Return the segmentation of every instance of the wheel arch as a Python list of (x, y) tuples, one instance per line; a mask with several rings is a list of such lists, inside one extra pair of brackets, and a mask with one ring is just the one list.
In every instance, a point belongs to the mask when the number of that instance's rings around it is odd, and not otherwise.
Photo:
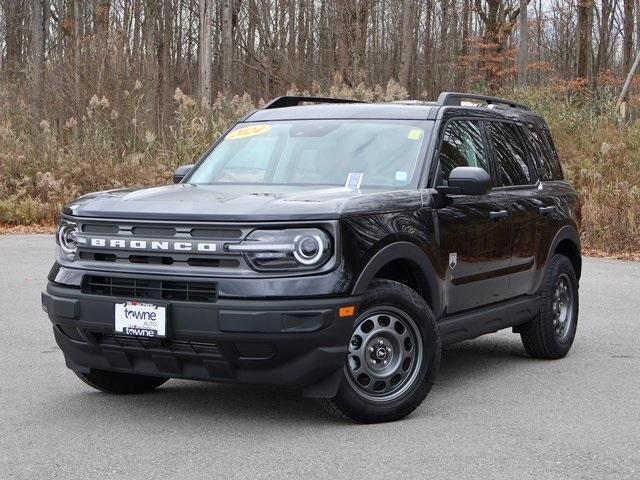
[[(432, 263), (426, 253), (413, 243), (405, 241), (401, 241), (385, 246), (373, 255), (357, 279), (353, 288), (353, 295), (362, 295), (375, 278), (385, 278), (398, 281), (417, 290), (431, 308), (437, 318), (442, 305), (440, 284)], [(418, 288), (405, 281), (394, 278), (394, 272), (406, 270), (407, 278), (413, 278), (417, 284)]]
[(581, 277), (582, 265), (581, 246), (579, 233), (573, 225), (566, 225), (560, 229), (554, 238), (547, 259), (548, 262), (553, 254), (561, 254), (569, 258), (574, 268), (578, 281)]

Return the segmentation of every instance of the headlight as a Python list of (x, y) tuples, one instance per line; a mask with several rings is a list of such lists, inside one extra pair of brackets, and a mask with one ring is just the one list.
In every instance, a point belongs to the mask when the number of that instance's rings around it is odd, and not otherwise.
[(320, 229), (312, 228), (302, 229), (268, 230), (256, 230), (250, 233), (240, 244), (226, 244), (225, 249), (231, 252), (241, 252), (247, 261), (254, 269), (263, 271), (284, 270), (309, 270), (316, 269), (326, 263), (331, 256), (331, 240), (327, 233)]
[(78, 242), (78, 235), (79, 231), (76, 223), (70, 220), (62, 219), (57, 228), (56, 241), (60, 249), (61, 254), (68, 259), (73, 260), (77, 252)]

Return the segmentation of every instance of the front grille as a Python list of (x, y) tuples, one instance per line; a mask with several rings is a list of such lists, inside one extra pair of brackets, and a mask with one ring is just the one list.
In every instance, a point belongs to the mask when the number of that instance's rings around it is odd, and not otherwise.
[(169, 352), (184, 353), (188, 353), (200, 355), (220, 355), (220, 350), (217, 343), (211, 342), (195, 342), (142, 337), (127, 336), (102, 333), (92, 333), (97, 343), (102, 346), (114, 346), (132, 348), (142, 348), (146, 350), (165, 350)]
[(105, 223), (82, 223), (82, 233), (99, 234), (106, 234), (120, 236), (134, 236), (164, 238), (172, 238), (178, 236), (184, 236), (193, 238), (222, 240), (227, 239), (237, 239), (242, 238), (243, 234), (241, 229), (230, 227), (207, 227), (188, 225), (178, 227), (170, 227), (159, 225), (138, 225), (125, 225)]
[[(224, 250), (225, 242), (236, 242), (246, 236), (252, 228), (248, 226), (240, 228), (233, 225), (214, 225), (188, 224), (170, 225), (166, 223), (144, 222), (139, 221), (129, 222), (121, 222), (91, 220), (79, 222), (81, 233), (79, 237), (80, 243), (78, 256), (83, 261), (92, 263), (137, 264), (150, 264), (155, 269), (165, 268), (175, 271), (186, 270), (192, 268), (220, 269), (231, 270), (247, 267), (241, 255), (237, 253), (231, 253)], [(188, 249), (174, 249), (175, 242), (189, 242), (192, 248)], [(216, 248), (212, 250), (200, 250), (198, 246), (204, 243), (214, 243)], [(106, 242), (122, 242), (112, 248), (106, 246)], [(132, 241), (146, 242), (142, 245), (131, 247)], [(101, 240), (102, 244), (92, 245), (94, 239)], [(157, 247), (151, 247), (152, 242)]]
[(215, 302), (217, 298), (217, 284), (213, 282), (189, 281), (155, 280), (132, 278), (126, 278), (103, 276), (85, 275), (82, 284), (82, 292), (88, 294), (130, 298), (135, 299), (146, 299), (203, 302)]

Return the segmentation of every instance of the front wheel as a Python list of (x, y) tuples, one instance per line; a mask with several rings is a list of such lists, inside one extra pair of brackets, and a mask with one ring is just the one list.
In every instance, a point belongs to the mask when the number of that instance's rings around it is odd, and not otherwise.
[(321, 404), (332, 414), (365, 423), (392, 421), (402, 418), (417, 408), (427, 395), (434, 381), (440, 363), (440, 343), (439, 332), (433, 315), (427, 304), (415, 291), (397, 282), (386, 280), (376, 280), (365, 295), (360, 315), (355, 320), (346, 363), (338, 393), (334, 398), (321, 400)]
[(96, 389), (107, 393), (118, 394), (136, 394), (147, 393), (152, 391), (166, 382), (169, 379), (165, 377), (156, 377), (106, 371), (91, 369), (89, 373), (75, 372), (78, 377), (86, 384)]

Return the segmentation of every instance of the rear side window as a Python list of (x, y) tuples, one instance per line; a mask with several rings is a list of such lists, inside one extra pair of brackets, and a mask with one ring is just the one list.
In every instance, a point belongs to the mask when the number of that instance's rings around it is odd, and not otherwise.
[(550, 136), (548, 131), (541, 129), (525, 128), (524, 132), (529, 140), (532, 148), (532, 155), (539, 179), (543, 181), (558, 180), (563, 178), (557, 155), (550, 142)]
[(466, 166), (479, 167), (489, 172), (489, 167), (486, 153), (482, 138), (479, 122), (462, 120), (455, 120), (448, 123), (443, 134), (443, 138), (439, 156), (440, 166), (442, 178), (446, 180), (453, 169), (457, 167)]
[(526, 152), (522, 144), (517, 128), (514, 124), (501, 122), (488, 122), (488, 129), (490, 138), (494, 148), (497, 164), (502, 180), (502, 184), (505, 186), (528, 185), (532, 183), (532, 175), (527, 162)]
[(556, 151), (549, 131), (542, 129), (533, 129), (532, 132), (535, 137), (540, 138), (541, 143), (543, 144), (544, 160), (551, 173), (551, 177), (550, 180), (561, 180), (564, 178), (558, 156)]

